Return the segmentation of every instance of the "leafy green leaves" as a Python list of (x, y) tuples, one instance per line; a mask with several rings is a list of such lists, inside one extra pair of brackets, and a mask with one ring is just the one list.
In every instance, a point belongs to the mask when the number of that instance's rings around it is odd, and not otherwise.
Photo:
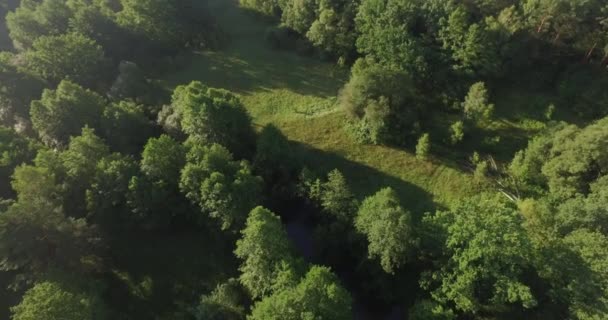
[(355, 220), (355, 226), (358, 231), (366, 236), (368, 241), (368, 250), (370, 258), (379, 259), (382, 267), (387, 273), (393, 273), (407, 262), (409, 257), (416, 242), (414, 237), (410, 213), (401, 207), (396, 193), (391, 188), (386, 188), (381, 190), (376, 194), (365, 199), (360, 207)]

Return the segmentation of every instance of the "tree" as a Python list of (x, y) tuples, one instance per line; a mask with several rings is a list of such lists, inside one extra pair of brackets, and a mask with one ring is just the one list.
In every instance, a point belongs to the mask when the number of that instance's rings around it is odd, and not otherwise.
[(462, 141), (464, 137), (464, 125), (463, 121), (455, 121), (450, 127), (450, 144), (455, 145)]
[(278, 183), (285, 183), (289, 181), (299, 165), (296, 157), (288, 139), (277, 127), (272, 124), (267, 124), (261, 131), (258, 136), (256, 147), (256, 153), (253, 160), (253, 165), (263, 178), (265, 182), (271, 185)]
[(134, 34), (140, 35), (154, 42), (158, 42), (166, 46), (176, 44), (179, 37), (179, 22), (172, 19), (177, 15), (177, 10), (174, 2), (158, 0), (121, 0), (122, 9), (117, 15), (117, 23)]
[(186, 149), (178, 142), (165, 134), (159, 137), (149, 139), (144, 148), (140, 164), (140, 174), (132, 177), (129, 183), (128, 203), (136, 221), (146, 226), (161, 227), (167, 226), (173, 217), (184, 216), (194, 209), (187, 205), (187, 201), (179, 191), (180, 173), (186, 162)]
[(410, 308), (408, 315), (408, 319), (413, 320), (452, 320), (456, 318), (456, 316), (453, 311), (431, 300), (422, 300), (416, 302), (413, 307)]
[(1, 126), (0, 127), (0, 182), (0, 197), (7, 197), (10, 193), (10, 177), (17, 166), (30, 161), (35, 157), (36, 147), (34, 143), (26, 138), (18, 134), (14, 130)]
[(272, 320), (329, 319), (341, 320), (352, 319), (352, 299), (348, 291), (340, 285), (337, 278), (327, 267), (313, 266), (297, 286), (276, 293), (262, 300), (254, 305), (252, 312), (248, 319), (255, 320)]
[(246, 213), (260, 203), (262, 184), (261, 178), (253, 175), (249, 165), (246, 161), (235, 161), (227, 149), (217, 144), (209, 146), (201, 146), (200, 142), (190, 140), (194, 144), (188, 154), (188, 161), (181, 174), (180, 189), (192, 203), (197, 204), (203, 213), (207, 214), (211, 217), (219, 220), (222, 230), (239, 230), (246, 219)]
[(242, 302), (245, 300), (245, 293), (236, 279), (229, 279), (228, 281), (219, 285), (208, 295), (202, 296), (199, 304), (195, 312), (194, 312), (196, 320), (240, 320), (245, 319), (245, 310)]
[(335, 169), (328, 174), (327, 182), (323, 183), (320, 199), (323, 210), (328, 213), (342, 223), (352, 223), (353, 217), (357, 208), (357, 202), (349, 187), (345, 178), (339, 170)]
[(43, 36), (52, 35), (58, 35), (63, 33), (69, 28), (69, 20), (72, 14), (66, 2), (61, 0), (44, 0), (39, 2), (29, 1), (23, 1), (21, 5), (13, 12), (9, 12), (6, 17), (6, 21), (10, 36), (13, 41), (14, 46), (19, 49), (29, 49), (37, 39)]
[(355, 219), (355, 226), (358, 231), (367, 237), (369, 257), (380, 260), (380, 264), (385, 272), (393, 274), (397, 269), (405, 264), (408, 260), (416, 241), (414, 237), (412, 227), (411, 214), (400, 206), (398, 197), (394, 190), (387, 188), (381, 190), (374, 195), (367, 198), (363, 201)]
[(244, 7), (249, 9), (254, 10), (265, 15), (273, 17), (279, 16), (281, 11), (280, 4), (280, 0), (240, 0), (240, 4)]
[(305, 35), (317, 17), (317, 13), (319, 0), (300, 0), (296, 1), (285, 1), (282, 7), (282, 21), (285, 25), (303, 35)]
[(141, 171), (154, 181), (162, 181), (171, 186), (177, 186), (179, 182), (179, 175), (186, 162), (186, 150), (181, 144), (170, 137), (166, 135), (162, 135), (158, 138), (153, 138), (149, 139), (144, 148), (142, 153), (141, 166)]
[(477, 82), (471, 86), (469, 91), (462, 105), (463, 107), (465, 117), (473, 122), (478, 124), (486, 122), (490, 120), (494, 111), (494, 105), (489, 103), (488, 94), (484, 82)]
[(425, 160), (428, 159), (431, 147), (430, 141), (430, 137), (428, 133), (425, 133), (420, 137), (416, 146), (416, 157), (421, 160)]
[(249, 214), (245, 227), (241, 232), (242, 238), (237, 241), (236, 246), (235, 254), (242, 262), (239, 268), (241, 272), (240, 280), (244, 287), (249, 291), (253, 298), (258, 298), (266, 296), (272, 293), (276, 287), (281, 271), (282, 264), (286, 264), (291, 268), (297, 271), (299, 269), (295, 255), (285, 230), (278, 216), (263, 207), (256, 207)]
[(585, 1), (581, 2), (577, 1), (559, 0), (528, 0), (523, 3), (522, 8), (525, 16), (528, 20), (531, 33), (552, 43), (555, 48), (562, 49), (558, 53), (565, 55), (574, 51), (581, 51), (586, 52), (585, 60), (588, 60), (597, 47), (599, 42), (605, 39), (603, 35), (606, 29), (605, 21), (606, 3), (602, 1)]
[(42, 81), (18, 67), (18, 56), (8, 52), (0, 52), (0, 124), (8, 126), (21, 127), (23, 130), (29, 118), (29, 109), (31, 101), (38, 98), (43, 89)]
[[(567, 270), (567, 272), (556, 275), (561, 278), (556, 279), (555, 283), (562, 284), (565, 282), (566, 286), (563, 288), (567, 295), (563, 301), (570, 302), (569, 310), (572, 316), (576, 319), (592, 319), (600, 317), (604, 315), (608, 312), (608, 298), (605, 293), (608, 289), (608, 252), (605, 250), (608, 245), (608, 238), (601, 233), (589, 231), (584, 229), (579, 229), (566, 236), (563, 240), (567, 248), (578, 257), (576, 265), (567, 264), (562, 262), (556, 270)], [(554, 262), (559, 262), (559, 258)]]
[(439, 37), (443, 42), (443, 48), (451, 51), (452, 58), (456, 64), (452, 67), (467, 74), (477, 74), (486, 75), (495, 73), (500, 62), (496, 47), (491, 36), (484, 25), (475, 23), (469, 24), (469, 15), (463, 6), (458, 6), (450, 15), (447, 20), (443, 20), (443, 24), (442, 28), (439, 32)]
[[(103, 159), (111, 155), (109, 148), (102, 139), (95, 135), (94, 131), (84, 127), (81, 135), (71, 139), (68, 149), (63, 152), (53, 154), (57, 159), (57, 167), (52, 164), (48, 167), (58, 179), (61, 186), (61, 194), (64, 208), (68, 215), (76, 217), (84, 217), (86, 212), (86, 203), (85, 198), (87, 191), (93, 181), (98, 170), (98, 163)], [(41, 157), (37, 157), (36, 161), (36, 165), (45, 166), (37, 160)]]
[(589, 194), (591, 184), (608, 172), (606, 145), (608, 137), (608, 118), (604, 118), (593, 123), (584, 128), (580, 128), (574, 125), (560, 124), (531, 141), (527, 149), (523, 150), (516, 155), (510, 167), (511, 173), (527, 188), (539, 189), (543, 191), (549, 191), (553, 201), (563, 201), (578, 195), (585, 196)]
[(605, 205), (608, 200), (608, 176), (604, 176), (590, 184), (590, 191), (587, 196), (579, 195), (558, 204), (554, 213), (554, 217), (556, 225), (561, 234), (567, 234), (575, 230), (580, 229), (596, 230), (608, 235), (608, 210)]
[(88, 292), (69, 287), (56, 282), (45, 281), (36, 284), (24, 294), (22, 301), (19, 305), (11, 308), (12, 316), (12, 320), (36, 320), (40, 319), (55, 320), (100, 320), (105, 319), (106, 313), (105, 307), (99, 294), (94, 292)]
[(306, 37), (316, 46), (327, 52), (329, 52), (338, 57), (340, 62), (345, 63), (352, 57), (354, 51), (356, 36), (354, 20), (358, 4), (358, 1), (331, 0), (323, 0), (319, 2), (318, 17), (312, 24), (306, 33)]
[(111, 104), (106, 107), (103, 113), (100, 126), (102, 129), (103, 135), (110, 146), (116, 151), (129, 154), (136, 154), (154, 132), (152, 123), (145, 114), (143, 106), (131, 101), (122, 101), (115, 104)]
[(209, 44), (207, 40), (216, 29), (212, 27), (211, 18), (206, 11), (206, 2), (193, 0), (174, 1), (154, 0), (119, 0), (122, 10), (117, 13), (116, 20), (119, 25), (129, 32), (145, 39), (155, 45), (160, 45), (163, 49), (174, 50), (187, 45), (199, 47)]
[(56, 84), (66, 78), (77, 83), (85, 85), (94, 85), (104, 73), (104, 69), (105, 59), (103, 49), (93, 40), (83, 35), (75, 33), (68, 33), (68, 34), (53, 36), (44, 36), (35, 40), (30, 50), (26, 51), (24, 56), (25, 62), (25, 67), (33, 73), (50, 82)]
[[(374, 59), (387, 68), (402, 70), (417, 77), (426, 78), (428, 71), (428, 63), (425, 58), (424, 32), (420, 33), (419, 23), (425, 24), (421, 18), (420, 11), (421, 7), (417, 1), (385, 0), (362, 0), (355, 19), (356, 29), (360, 34), (356, 42), (357, 49), (362, 54)], [(427, 30), (434, 30), (430, 26)]]
[(416, 134), (419, 127), (418, 123), (421, 104), (411, 80), (405, 72), (387, 68), (369, 59), (359, 59), (352, 68), (350, 80), (339, 93), (339, 103), (348, 113), (352, 120), (356, 136), (359, 141), (378, 144), (387, 143), (403, 145), (410, 141), (410, 137)]
[(172, 108), (180, 119), (182, 129), (186, 133), (197, 137), (207, 144), (217, 143), (226, 147), (239, 158), (245, 158), (251, 156), (255, 147), (255, 135), (251, 123), (251, 118), (237, 96), (225, 90), (209, 88), (196, 80), (185, 86), (180, 86), (175, 89), (172, 99)]
[(537, 303), (530, 287), (526, 282), (524, 275), (532, 266), (532, 245), (522, 225), (522, 218), (517, 209), (500, 195), (482, 195), (464, 200), (456, 205), (449, 211), (439, 211), (433, 216), (425, 216), (424, 223), (428, 226), (432, 226), (435, 241), (444, 245), (440, 250), (439, 270), (427, 275), (426, 279), (422, 283), (425, 288), (433, 288), (432, 297), (441, 304), (451, 303), (460, 311), (476, 314), (485, 310), (495, 311), (509, 304), (519, 303), (525, 308), (534, 307)]
[[(68, 272), (81, 273), (96, 267), (93, 263), (87, 265), (86, 261), (92, 262), (96, 260), (100, 239), (99, 235), (94, 228), (88, 225), (81, 219), (66, 218), (53, 196), (54, 187), (48, 176), (28, 187), (29, 191), (27, 195), (22, 192), (23, 188), (16, 188), (18, 193), (18, 201), (8, 208), (6, 212), (0, 214), (0, 270), (7, 271), (17, 271), (27, 278), (38, 277), (52, 269), (57, 268)], [(29, 178), (44, 175), (45, 171), (35, 171), (30, 167), (20, 167), (16, 177), (15, 185), (24, 184), (18, 181), (27, 174)]]
[(36, 131), (43, 142), (49, 146), (64, 146), (69, 142), (69, 138), (80, 133), (83, 127), (98, 128), (102, 113), (105, 107), (105, 102), (103, 98), (94, 92), (83, 88), (76, 84), (69, 81), (62, 81), (55, 90), (45, 90), (40, 100), (32, 101), (30, 110), (33, 126)]
[(94, 178), (86, 192), (87, 220), (99, 224), (103, 227), (116, 228), (127, 226), (129, 222), (130, 211), (127, 205), (127, 198), (129, 191), (129, 185), (132, 178), (139, 174), (138, 163), (131, 157), (114, 154), (110, 156), (102, 159), (98, 162)]

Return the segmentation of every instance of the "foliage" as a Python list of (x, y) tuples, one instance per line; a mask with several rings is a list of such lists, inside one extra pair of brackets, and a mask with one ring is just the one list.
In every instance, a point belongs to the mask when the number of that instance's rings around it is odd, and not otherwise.
[(308, 39), (317, 47), (336, 56), (343, 62), (349, 61), (353, 58), (354, 47), (356, 36), (354, 19), (359, 1), (331, 0), (320, 0), (318, 7), (316, 17), (305, 34)]
[(181, 127), (185, 133), (198, 137), (203, 142), (209, 144), (217, 143), (226, 147), (239, 158), (247, 157), (252, 154), (255, 144), (255, 136), (251, 124), (251, 118), (236, 95), (225, 90), (210, 88), (195, 80), (186, 86), (180, 86), (175, 89), (172, 100), (172, 109), (180, 119)]
[(31, 49), (25, 52), (25, 67), (33, 73), (50, 82), (55, 84), (67, 78), (77, 83), (85, 85), (90, 85), (103, 74), (105, 61), (104, 52), (102, 48), (93, 40), (83, 35), (75, 33), (68, 33), (68, 34), (53, 36), (44, 36), (35, 40)]
[(0, 52), (0, 124), (8, 126), (12, 126), (29, 118), (29, 113), (30, 101), (38, 98), (42, 89), (42, 85), (41, 81), (18, 66), (18, 60), (17, 56), (8, 52)]
[(246, 213), (260, 203), (262, 184), (261, 178), (253, 175), (247, 161), (235, 161), (227, 149), (217, 144), (209, 146), (202, 146), (194, 140), (187, 156), (188, 160), (186, 165), (181, 172), (180, 189), (192, 203), (198, 204), (202, 212), (207, 214), (211, 217), (219, 220), (222, 230), (237, 230), (241, 228), (246, 219)]
[(252, 313), (248, 318), (252, 320), (281, 319), (289, 320), (306, 319), (329, 319), (344, 320), (352, 318), (351, 311), (352, 298), (348, 292), (339, 284), (336, 276), (326, 267), (313, 266), (296, 286), (276, 293), (262, 300), (254, 305)]
[[(427, 74), (428, 64), (425, 58), (424, 38), (416, 35), (416, 23), (421, 16), (416, 1), (406, 1), (392, 0), (388, 1), (376, 0), (362, 0), (355, 21), (357, 30), (360, 34), (356, 41), (358, 51), (368, 57), (372, 57), (384, 66), (406, 71), (411, 74), (424, 78)], [(391, 82), (383, 82), (388, 85)]]
[(110, 151), (108, 147), (102, 139), (95, 135), (94, 131), (84, 127), (81, 135), (76, 137), (71, 138), (69, 146), (66, 150), (62, 152), (44, 151), (39, 153), (35, 161), (36, 165), (41, 167), (48, 168), (57, 179), (59, 193), (63, 207), (68, 215), (76, 217), (85, 217), (86, 207), (85, 195), (93, 180), (98, 169), (97, 164), (104, 158), (110, 156)]
[(185, 0), (181, 1), (146, 0), (119, 0), (122, 10), (116, 14), (116, 20), (118, 25), (132, 33), (160, 46), (165, 49), (174, 50), (184, 46), (203, 47), (208, 46), (213, 35), (211, 31), (216, 31), (206, 8), (206, 1)]
[(453, 146), (461, 142), (464, 138), (465, 133), (464, 132), (464, 125), (463, 121), (455, 121), (450, 127), (450, 142)]
[(122, 101), (118, 103), (108, 105), (104, 110), (100, 125), (102, 133), (106, 140), (113, 150), (129, 154), (137, 154), (149, 137), (153, 135), (154, 131), (152, 123), (144, 112), (144, 107), (131, 101)]
[(346, 180), (342, 173), (336, 169), (327, 174), (327, 181), (321, 185), (320, 198), (320, 203), (324, 211), (325, 211), (342, 223), (351, 223), (358, 205), (357, 201), (352, 193)]
[(425, 217), (424, 222), (436, 228), (433, 236), (442, 244), (438, 270), (432, 273), (422, 284), (432, 290), (432, 297), (440, 303), (453, 303), (458, 310), (475, 314), (489, 310), (499, 310), (505, 305), (517, 303), (526, 308), (532, 308), (538, 303), (525, 279), (524, 274), (532, 265), (532, 245), (522, 225), (522, 219), (516, 208), (499, 195), (486, 194), (464, 200), (449, 211), (439, 211), (434, 215)]
[(430, 135), (427, 132), (420, 137), (416, 146), (416, 157), (421, 160), (425, 160), (428, 159), (431, 149)]
[(30, 48), (39, 37), (50, 35), (57, 35), (65, 32), (68, 27), (68, 23), (71, 13), (66, 1), (54, 0), (45, 0), (38, 3), (31, 1), (25, 1), (13, 12), (9, 12), (6, 18), (7, 25), (11, 39), (12, 39), (16, 48), (25, 49)]
[(244, 294), (237, 279), (229, 279), (228, 281), (219, 285), (209, 294), (201, 297), (199, 305), (194, 313), (196, 320), (240, 320), (245, 318), (245, 311), (242, 305), (244, 298)]
[(149, 227), (167, 227), (172, 217), (185, 216), (192, 208), (188, 207), (186, 202), (179, 189), (180, 173), (186, 162), (186, 149), (178, 142), (166, 135), (161, 135), (159, 138), (150, 138), (144, 147), (139, 167), (141, 174), (131, 177), (128, 186), (129, 191), (127, 199), (129, 207), (133, 214), (133, 218), (139, 223)]
[(89, 188), (86, 192), (87, 219), (99, 224), (104, 227), (110, 227), (114, 228), (127, 226), (131, 222), (128, 218), (130, 214), (127, 204), (127, 199), (129, 192), (129, 184), (132, 178), (139, 173), (137, 162), (131, 157), (114, 154), (112, 156), (101, 159), (97, 164), (96, 171)]
[(46, 281), (38, 283), (24, 294), (22, 302), (18, 305), (12, 308), (12, 319), (17, 320), (35, 320), (39, 319), (58, 320), (98, 320), (105, 319), (106, 313), (105, 307), (98, 293), (83, 291), (54, 282)]
[(408, 141), (408, 135), (416, 133), (418, 128), (419, 101), (415, 96), (413, 88), (407, 86), (410, 82), (408, 75), (403, 72), (388, 69), (370, 60), (359, 59), (353, 67), (351, 77), (340, 93), (339, 100), (341, 105), (353, 119), (359, 140), (376, 144), (385, 143), (392, 143), (402, 145)]
[(294, 149), (287, 138), (283, 134), (276, 126), (269, 124), (262, 129), (258, 136), (256, 147), (256, 152), (253, 161), (253, 166), (262, 177), (267, 185), (272, 187), (273, 190), (285, 195), (286, 189), (294, 178), (299, 166), (299, 161), (294, 153)]
[(385, 272), (393, 274), (399, 268), (408, 262), (416, 242), (413, 233), (411, 214), (400, 205), (398, 197), (394, 190), (389, 188), (385, 188), (364, 200), (360, 207), (355, 220), (355, 226), (358, 231), (366, 236), (368, 243), (369, 258), (379, 259), (382, 267)]
[(54, 198), (52, 177), (48, 176), (48, 170), (24, 166), (18, 168), (15, 174), (14, 186), (19, 196), (17, 202), (8, 208), (6, 212), (0, 214), (0, 269), (6, 271), (18, 270), (28, 277), (36, 276), (47, 271), (51, 268), (59, 268), (63, 270), (74, 272), (82, 272), (91, 267), (83, 263), (86, 257), (92, 257), (98, 247), (99, 237), (95, 229), (87, 225), (85, 221), (81, 219), (66, 218)]
[(281, 10), (280, 5), (280, 0), (240, 0), (240, 3), (243, 7), (254, 10), (265, 15), (272, 16), (278, 16)]
[(40, 138), (46, 145), (55, 147), (67, 145), (70, 137), (78, 134), (83, 127), (98, 128), (100, 119), (106, 104), (103, 98), (94, 92), (83, 88), (76, 84), (69, 81), (62, 81), (55, 90), (46, 89), (43, 93), (41, 99), (32, 102), (30, 111), (34, 129), (37, 131)]
[(443, 43), (443, 48), (450, 51), (452, 58), (455, 62), (453, 68), (461, 72), (473, 74), (487, 75), (495, 73), (499, 67), (500, 61), (498, 55), (497, 49), (489, 32), (484, 25), (475, 23), (469, 24), (469, 14), (463, 6), (458, 6), (450, 15), (446, 22), (445, 19), (441, 21), (442, 27), (438, 34)]
[(431, 300), (422, 300), (416, 302), (413, 307), (409, 308), (409, 314), (408, 319), (415, 320), (451, 320), (457, 318), (453, 311), (449, 309), (444, 307), (437, 303)]
[(243, 285), (250, 293), (253, 298), (260, 298), (271, 294), (274, 290), (281, 268), (281, 264), (287, 264), (287, 267), (296, 270), (298, 269), (296, 260), (286, 232), (280, 221), (279, 217), (270, 211), (262, 207), (256, 207), (249, 214), (245, 227), (241, 232), (242, 238), (237, 241), (236, 246), (235, 254), (239, 259), (243, 260), (239, 269), (241, 272), (240, 280)]
[(529, 185), (548, 189), (555, 200), (565, 200), (580, 195), (587, 195), (590, 190), (590, 185), (598, 178), (605, 174), (607, 169), (605, 148), (608, 118), (604, 118), (584, 128), (580, 128), (573, 125), (559, 125), (533, 140), (529, 144), (528, 148), (518, 153), (511, 164), (510, 171), (524, 186)]
[(15, 131), (5, 127), (0, 126), (0, 176), (3, 182), (0, 186), (0, 195), (6, 194), (10, 188), (9, 181), (14, 169), (21, 164), (31, 161), (35, 155), (36, 147), (34, 143), (28, 139), (16, 133)]
[(166, 184), (174, 186), (178, 185), (180, 172), (186, 162), (186, 150), (181, 144), (165, 134), (159, 137), (149, 139), (143, 149), (141, 163), (141, 171), (154, 181), (161, 181)]
[(492, 117), (494, 110), (494, 105), (489, 103), (487, 90), (483, 82), (479, 82), (472, 85), (462, 105), (463, 107), (465, 117), (475, 123), (480, 124), (487, 123)]

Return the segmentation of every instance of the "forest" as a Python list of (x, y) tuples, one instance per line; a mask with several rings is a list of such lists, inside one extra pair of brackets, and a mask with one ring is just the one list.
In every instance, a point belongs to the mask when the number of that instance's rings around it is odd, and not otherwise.
[(608, 320), (608, 0), (0, 0), (0, 320), (475, 320), (548, 319)]

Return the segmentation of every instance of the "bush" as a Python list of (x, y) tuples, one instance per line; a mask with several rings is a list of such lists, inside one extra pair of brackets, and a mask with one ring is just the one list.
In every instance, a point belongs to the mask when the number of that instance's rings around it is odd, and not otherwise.
[(430, 152), (431, 147), (430, 142), (430, 137), (428, 133), (426, 133), (422, 135), (418, 141), (416, 148), (416, 157), (421, 160), (425, 160), (428, 159)]
[(463, 121), (457, 121), (451, 125), (450, 130), (451, 135), (450, 136), (450, 143), (453, 145), (457, 144), (463, 140), (464, 136), (464, 125)]

